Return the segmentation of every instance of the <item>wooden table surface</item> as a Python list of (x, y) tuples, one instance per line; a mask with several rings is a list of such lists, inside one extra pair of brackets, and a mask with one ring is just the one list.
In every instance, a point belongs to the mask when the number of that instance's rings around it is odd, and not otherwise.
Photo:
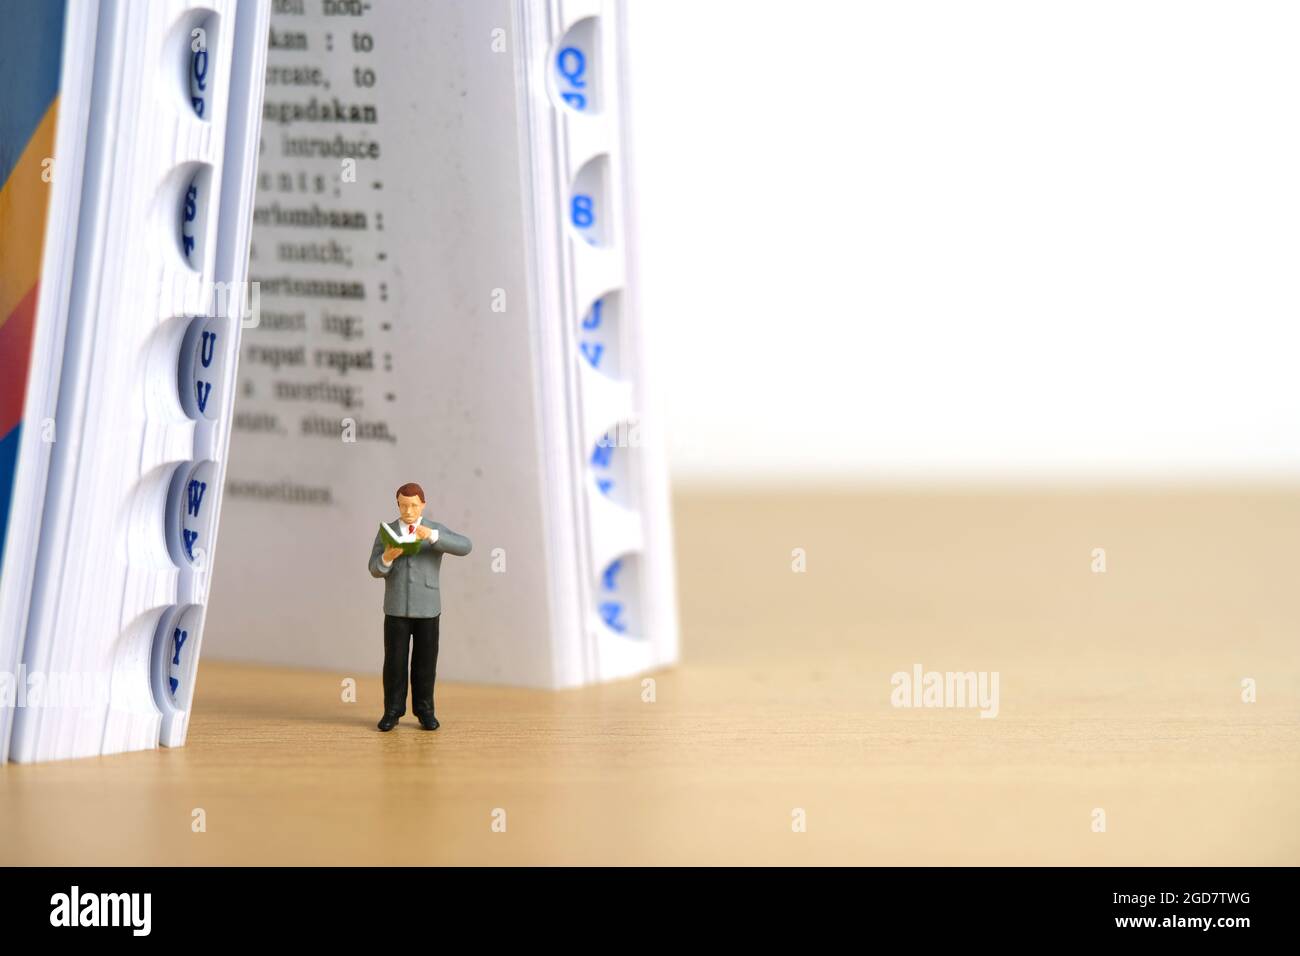
[[(1300, 864), (1300, 589), (1297, 585), (1300, 489), (1164, 490), (690, 493), (675, 501), (684, 663), (656, 676), (656, 700), (644, 703), (639, 679), (559, 694), (439, 683), (440, 732), (420, 732), (409, 717), (388, 736), (374, 730), (381, 699), (378, 677), (362, 679), (357, 704), (340, 701), (340, 674), (202, 663), (189, 745), (184, 748), (0, 769), (0, 862), (31, 864), (511, 863), (1166, 864)], [(1001, 709), (994, 720), (968, 710), (891, 707), (891, 675), (918, 664), (927, 670), (998, 672)], [(1106, 573), (1093, 573), (1093, 548), (1105, 548)], [(1256, 681), (1257, 702), (1242, 702), (1242, 680)], [(794, 548), (805, 549), (806, 571), (792, 571)], [(1105, 811), (1105, 833), (1092, 830), (1097, 808)], [(203, 810), (205, 832), (192, 830), (195, 809)]]

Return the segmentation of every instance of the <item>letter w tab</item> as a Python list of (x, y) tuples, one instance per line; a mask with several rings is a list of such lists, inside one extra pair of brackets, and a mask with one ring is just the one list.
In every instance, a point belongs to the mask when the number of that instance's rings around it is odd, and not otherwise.
[(202, 500), (207, 486), (206, 482), (201, 482), (197, 480), (191, 480), (188, 485), (187, 492), (187, 513), (193, 516), (198, 516), (200, 513)]

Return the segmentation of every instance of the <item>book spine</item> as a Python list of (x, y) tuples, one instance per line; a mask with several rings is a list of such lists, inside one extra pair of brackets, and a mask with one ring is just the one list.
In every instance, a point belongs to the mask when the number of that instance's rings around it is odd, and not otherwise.
[(56, 413), (70, 286), (67, 264), (74, 255), (84, 158), (83, 130), (89, 109), (91, 72), (83, 64), (93, 62), (97, 9), (90, 5), (68, 6), (65, 0), (20, 0), (6, 5), (0, 15), (0, 138), (0, 216), (0, 731), (0, 764), (7, 760), (14, 709), (25, 704), (29, 678), (21, 665), (51, 451), (58, 437)]

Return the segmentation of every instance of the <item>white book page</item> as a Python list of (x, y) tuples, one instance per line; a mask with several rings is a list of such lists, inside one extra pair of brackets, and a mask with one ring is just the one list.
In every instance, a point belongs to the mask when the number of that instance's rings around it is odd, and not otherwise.
[[(549, 682), (547, 576), (529, 311), (515, 51), (509, 0), (389, 3), (367, 5), (358, 16), (326, 16), (312, 3), (298, 13), (287, 3), (273, 15), (250, 278), (260, 283), (260, 324), (244, 330), (232, 444), (205, 645), (211, 655), (294, 665), (376, 671), (381, 667), (383, 586), (366, 569), (379, 515), (396, 516), (395, 490), (409, 480), (424, 486), (427, 517), (471, 538), (473, 554), (443, 559), (440, 676), (532, 684)], [(276, 549), (267, 524), (292, 525), (291, 547)]]

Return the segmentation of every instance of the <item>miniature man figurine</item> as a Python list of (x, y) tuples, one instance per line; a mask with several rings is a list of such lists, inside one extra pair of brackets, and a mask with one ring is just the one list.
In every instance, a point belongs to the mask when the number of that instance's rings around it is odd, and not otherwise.
[(423, 517), (426, 496), (418, 483), (403, 484), (395, 493), (400, 517), (387, 525), (397, 537), (415, 535), (419, 544), (391, 546), (383, 529), (377, 533), (368, 563), (371, 575), (385, 580), (384, 661), (383, 673), (384, 713), (378, 723), (379, 731), (391, 731), (406, 710), (407, 659), (409, 651), (412, 710), (424, 730), (437, 730), (440, 725), (435, 715), (434, 690), (438, 649), (440, 604), (439, 573), (443, 553), (465, 556), (471, 552), (471, 540)]

